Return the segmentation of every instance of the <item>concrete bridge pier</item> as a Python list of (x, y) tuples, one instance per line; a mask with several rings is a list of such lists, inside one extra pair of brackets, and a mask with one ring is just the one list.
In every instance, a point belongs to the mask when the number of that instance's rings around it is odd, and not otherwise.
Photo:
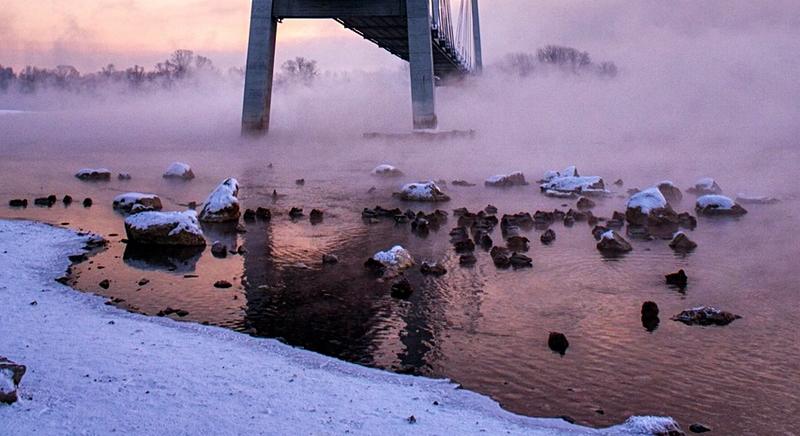
[(263, 134), (268, 132), (272, 92), (277, 26), (278, 22), (273, 13), (273, 0), (252, 0), (252, 6), (247, 59), (242, 121), (242, 134)]
[(408, 23), (408, 35), (413, 124), (413, 129), (436, 129), (438, 122), (435, 112), (435, 93), (434, 70), (429, 4), (429, 0), (406, 0)]

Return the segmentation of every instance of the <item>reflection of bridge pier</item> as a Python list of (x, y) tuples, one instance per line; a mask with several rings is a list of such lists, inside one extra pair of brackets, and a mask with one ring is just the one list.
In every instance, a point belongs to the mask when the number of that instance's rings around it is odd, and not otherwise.
[(435, 88), (436, 79), (478, 71), (482, 68), (478, 8), (478, 0), (462, 0), (458, 13), (454, 14), (448, 0), (253, 0), (247, 61), (242, 123), (243, 132), (266, 132), (269, 126), (277, 28), (279, 20), (295, 18), (334, 18), (348, 28), (400, 58), (409, 61), (410, 69), (413, 122), (414, 129), (432, 129), (437, 127), (435, 108)]

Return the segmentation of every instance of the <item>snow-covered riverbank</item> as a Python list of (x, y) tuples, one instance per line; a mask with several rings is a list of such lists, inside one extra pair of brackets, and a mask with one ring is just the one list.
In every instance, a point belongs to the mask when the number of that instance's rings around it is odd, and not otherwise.
[(104, 299), (77, 292), (54, 281), (69, 266), (68, 255), (79, 253), (86, 240), (73, 232), (37, 223), (0, 220), (0, 354), (29, 367), (20, 389), (20, 401), (11, 406), (0, 406), (0, 435), (149, 434), (477, 434), (600, 434), (645, 435), (662, 431), (672, 420), (659, 418), (633, 418), (623, 425), (599, 431), (569, 424), (559, 419), (529, 418), (511, 414), (486, 397), (459, 388), (447, 381), (399, 375), (354, 365), (288, 346), (273, 340), (254, 338), (224, 329), (131, 314), (104, 304)]

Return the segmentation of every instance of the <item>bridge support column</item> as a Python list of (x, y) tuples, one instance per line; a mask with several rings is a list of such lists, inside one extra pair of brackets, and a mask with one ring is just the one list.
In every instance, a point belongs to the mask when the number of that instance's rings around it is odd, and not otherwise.
[(409, 53), (413, 122), (414, 129), (435, 129), (438, 123), (435, 111), (435, 102), (434, 71), (429, 4), (429, 0), (406, 0), (408, 27)]
[(476, 72), (480, 73), (483, 67), (482, 58), (481, 36), (478, 0), (472, 0), (472, 16), (473, 36), (474, 58)]
[(242, 134), (265, 134), (269, 128), (273, 75), (274, 68), (277, 25), (277, 20), (273, 16), (273, 0), (252, 0), (252, 7), (246, 70), (242, 120)]

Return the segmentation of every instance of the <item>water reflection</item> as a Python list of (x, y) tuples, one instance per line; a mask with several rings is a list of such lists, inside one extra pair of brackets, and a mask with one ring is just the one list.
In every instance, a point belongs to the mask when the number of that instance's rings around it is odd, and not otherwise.
[(204, 250), (204, 247), (176, 247), (164, 246), (158, 247), (135, 244), (127, 244), (124, 251), (123, 260), (128, 266), (141, 270), (158, 270), (172, 272), (178, 274), (192, 273), (196, 270), (197, 264)]

